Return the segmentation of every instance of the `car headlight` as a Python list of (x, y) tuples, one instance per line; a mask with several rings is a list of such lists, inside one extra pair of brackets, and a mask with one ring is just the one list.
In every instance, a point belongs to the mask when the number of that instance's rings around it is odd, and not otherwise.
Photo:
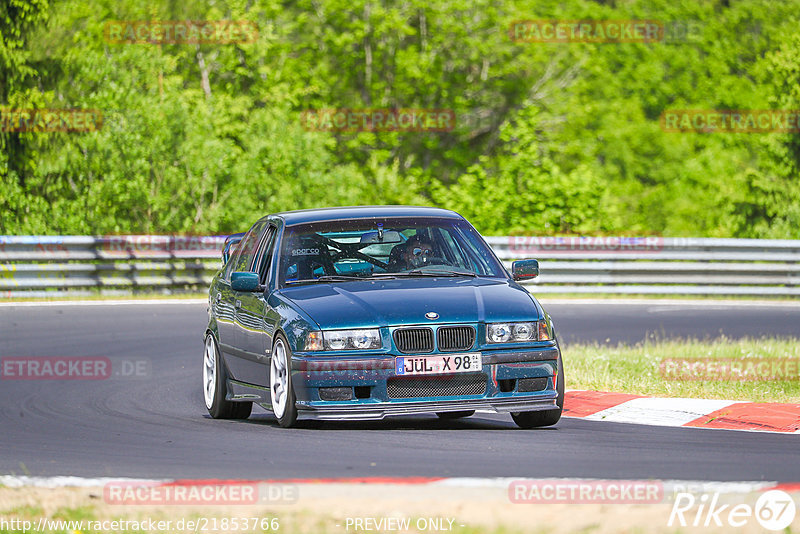
[[(530, 322), (496, 323), (487, 324), (487, 342), (492, 343), (504, 343), (525, 342), (538, 341), (540, 332), (539, 321)], [(543, 338), (548, 340), (548, 337)]]
[(310, 333), (306, 339), (305, 350), (313, 351), (326, 350), (338, 351), (345, 350), (359, 350), (378, 349), (382, 347), (379, 329), (359, 329), (357, 330), (331, 330)]

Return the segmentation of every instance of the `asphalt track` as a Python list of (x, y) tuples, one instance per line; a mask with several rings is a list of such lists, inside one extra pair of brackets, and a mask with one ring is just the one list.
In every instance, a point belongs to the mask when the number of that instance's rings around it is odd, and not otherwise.
[[(200, 387), (202, 333), (206, 320), (205, 304), (172, 303), (155, 305), (29, 306), (0, 306), (0, 358), (19, 356), (108, 356), (117, 372), (137, 362), (148, 362), (142, 376), (90, 381), (0, 380), (0, 475), (172, 478), (245, 478), (249, 479), (406, 476), (557, 477), (641, 479), (800, 481), (799, 436), (635, 425), (564, 418), (555, 428), (519, 431), (507, 415), (477, 415), (464, 421), (440, 422), (436, 417), (405, 417), (365, 423), (325, 423), (319, 428), (280, 429), (271, 415), (257, 407), (248, 422), (216, 421), (207, 417)], [(564, 341), (637, 342), (648, 336), (709, 338), (719, 336), (800, 335), (800, 306), (764, 306), (754, 303), (693, 306), (679, 303), (595, 303), (552, 303), (547, 306)]]

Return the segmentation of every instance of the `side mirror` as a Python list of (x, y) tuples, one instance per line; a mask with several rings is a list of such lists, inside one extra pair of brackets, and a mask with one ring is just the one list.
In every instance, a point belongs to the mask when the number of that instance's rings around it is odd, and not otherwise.
[(538, 260), (532, 259), (527, 260), (520, 260), (512, 262), (512, 278), (516, 281), (524, 280), (536, 278), (539, 274), (539, 265)]
[(264, 288), (259, 283), (259, 277), (257, 273), (251, 272), (233, 272), (231, 275), (231, 286), (233, 290), (244, 292), (254, 292)]

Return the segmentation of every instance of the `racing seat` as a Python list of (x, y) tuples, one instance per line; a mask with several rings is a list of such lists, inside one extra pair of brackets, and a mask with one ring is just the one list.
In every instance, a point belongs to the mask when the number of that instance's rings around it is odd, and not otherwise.
[(289, 248), (290, 254), (290, 258), (286, 266), (286, 279), (311, 279), (320, 276), (320, 273), (314, 273), (321, 268), (324, 275), (336, 274), (330, 254), (329, 250), (327, 245), (314, 241), (303, 240), (297, 247), (293, 246)]

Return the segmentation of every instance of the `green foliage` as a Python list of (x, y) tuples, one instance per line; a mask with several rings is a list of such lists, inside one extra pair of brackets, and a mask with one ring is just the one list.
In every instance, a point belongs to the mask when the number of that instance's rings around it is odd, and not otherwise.
[[(661, 130), (658, 117), (667, 109), (800, 109), (800, 12), (790, 0), (597, 2), (590, 0), (410, 0), (401, 3), (371, 0), (327, 1), (227, 0), (143, 3), (130, 0), (6, 0), (0, 7), (0, 107), (101, 109), (105, 122), (98, 132), (0, 132), (0, 233), (240, 232), (263, 213), (316, 206), (372, 204), (432, 204), (459, 210), (486, 234), (641, 234), (800, 238), (800, 136), (793, 134), (674, 133)], [(654, 19), (667, 24), (669, 40), (652, 43), (528, 43), (511, 41), (508, 31), (511, 21), (525, 19)], [(322, 108), (426, 108), (454, 110), (456, 127), (448, 132), (314, 132), (303, 128), (302, 112)], [(109, 20), (248, 20), (260, 29), (254, 42), (223, 44), (114, 44), (103, 37)]]
[(468, 169), (452, 187), (439, 186), (437, 191), (440, 202), (445, 205), (458, 205), (460, 212), (486, 233), (492, 234), (533, 232), (537, 234), (594, 233), (605, 228), (607, 217), (604, 211), (602, 183), (588, 166), (579, 166), (567, 171), (557, 165), (539, 139), (536, 108), (528, 105), (518, 113), (513, 123), (505, 123), (500, 133), (503, 150), (494, 157), (485, 157)]
[[(800, 135), (769, 136), (762, 144), (766, 155), (762, 164), (748, 173), (745, 185), (745, 198), (741, 200), (737, 211), (743, 214), (743, 225), (739, 233), (749, 236), (789, 237), (800, 238)], [(768, 54), (763, 66), (765, 82), (772, 86), (771, 102), (776, 109), (800, 110), (800, 34), (794, 34), (777, 50)]]

